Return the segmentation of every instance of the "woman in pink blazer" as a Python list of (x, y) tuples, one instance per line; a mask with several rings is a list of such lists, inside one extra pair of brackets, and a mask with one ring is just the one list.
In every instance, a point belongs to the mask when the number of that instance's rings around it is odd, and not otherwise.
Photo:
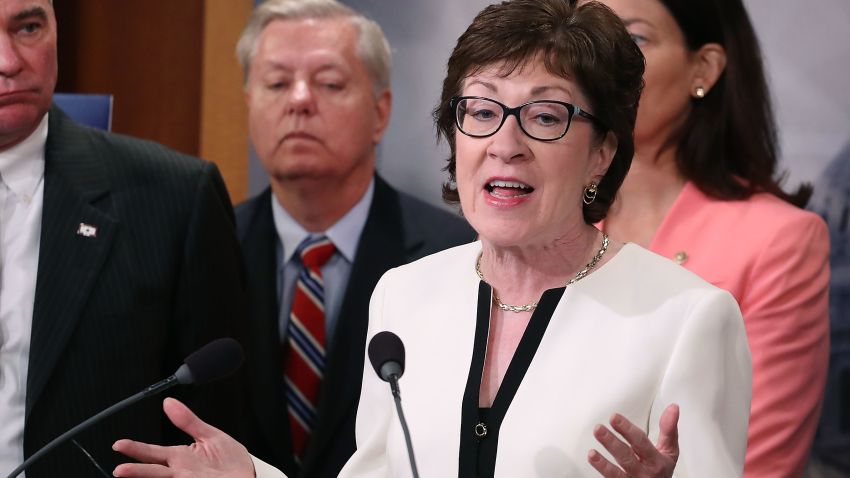
[(603, 0), (623, 19), (646, 58), (645, 82), (635, 132), (636, 153), (630, 171), (609, 214), (600, 227), (614, 237), (639, 244), (673, 260), (735, 296), (742, 309), (753, 361), (753, 390), (745, 478), (801, 476), (818, 421), (826, 375), (829, 349), (828, 292), (828, 234), (825, 223), (817, 216), (802, 209), (812, 192), (808, 185), (788, 194), (778, 186), (776, 134), (757, 41), (741, 0)]

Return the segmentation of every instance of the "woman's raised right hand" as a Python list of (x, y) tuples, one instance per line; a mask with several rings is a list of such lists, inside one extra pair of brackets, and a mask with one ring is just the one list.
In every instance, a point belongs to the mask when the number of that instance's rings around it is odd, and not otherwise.
[(245, 447), (225, 433), (199, 419), (192, 411), (178, 400), (167, 398), (163, 404), (163, 409), (172, 423), (194, 439), (194, 443), (187, 446), (161, 446), (124, 439), (117, 441), (113, 446), (114, 450), (137, 460), (142, 463), (126, 463), (117, 466), (112, 474), (117, 477), (134, 478), (255, 478), (254, 467), (249, 454)]

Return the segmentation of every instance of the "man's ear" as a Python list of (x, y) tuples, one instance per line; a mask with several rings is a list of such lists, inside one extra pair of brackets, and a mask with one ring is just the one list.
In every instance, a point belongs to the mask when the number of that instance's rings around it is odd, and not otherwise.
[(243, 86), (243, 98), (245, 102), (246, 107), (250, 110), (251, 104), (251, 90), (249, 87), (248, 80), (247, 77)]
[(720, 44), (714, 43), (707, 43), (691, 54), (694, 67), (694, 73), (691, 88), (691, 92), (692, 96), (699, 96), (696, 89), (703, 88), (703, 95), (708, 93), (715, 85), (725, 69), (727, 59), (725, 49)]
[(375, 128), (372, 139), (373, 143), (377, 145), (381, 140), (384, 133), (389, 124), (392, 106), (392, 94), (389, 89), (385, 89), (377, 95), (375, 104), (376, 122)]

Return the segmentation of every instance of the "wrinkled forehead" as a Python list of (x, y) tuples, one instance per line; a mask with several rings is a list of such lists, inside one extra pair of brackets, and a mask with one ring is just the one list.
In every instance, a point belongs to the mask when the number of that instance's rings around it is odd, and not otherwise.
[(263, 28), (251, 61), (251, 69), (256, 71), (271, 68), (302, 69), (313, 69), (331, 66), (347, 70), (356, 70), (364, 68), (357, 52), (357, 32), (353, 25), (344, 19), (311, 19), (296, 19), (274, 20)]
[(460, 90), (466, 95), (470, 90), (489, 91), (498, 94), (514, 93), (530, 97), (534, 97), (546, 94), (553, 95), (559, 99), (574, 100), (584, 99), (583, 91), (571, 75), (552, 67), (544, 62), (541, 55), (521, 61), (501, 61), (472, 68), (463, 79)]
[(347, 18), (313, 18), (279, 19), (272, 20), (262, 29), (257, 46), (258, 51), (270, 52), (292, 50), (298, 50), (302, 53), (307, 53), (318, 50), (324, 50), (340, 52), (352, 52), (356, 50), (358, 36), (356, 28)]
[(555, 81), (560, 80), (572, 83), (576, 81), (572, 72), (572, 61), (568, 58), (564, 58), (553, 52), (539, 51), (530, 56), (519, 58), (508, 58), (482, 64), (473, 64), (468, 67), (463, 79), (464, 83), (473, 77), (483, 77), (511, 79), (532, 75), (550, 75)]

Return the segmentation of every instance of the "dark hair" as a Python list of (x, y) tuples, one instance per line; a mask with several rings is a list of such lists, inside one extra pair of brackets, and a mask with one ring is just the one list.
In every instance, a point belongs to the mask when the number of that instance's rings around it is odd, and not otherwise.
[(744, 199), (759, 191), (770, 193), (799, 207), (804, 207), (813, 192), (810, 184), (803, 184), (793, 193), (785, 193), (780, 186), (786, 173), (777, 173), (778, 151), (777, 134), (758, 41), (742, 0), (661, 0), (683, 33), (689, 49), (694, 52), (707, 43), (717, 43), (724, 47), (727, 58), (726, 67), (717, 82), (702, 99), (692, 99), (692, 111), (679, 132), (672, 140), (677, 147), (677, 165), (681, 173), (707, 195), (721, 199)]
[[(541, 58), (546, 69), (552, 74), (575, 81), (589, 101), (590, 112), (609, 128), (618, 141), (617, 150), (609, 168), (599, 185), (596, 200), (583, 208), (584, 221), (590, 224), (597, 222), (605, 217), (629, 169), (634, 151), (633, 131), (639, 99), (643, 84), (644, 58), (620, 20), (609, 8), (594, 1), (578, 5), (576, 0), (511, 0), (484, 8), (459, 38), (449, 60), (440, 102), (433, 113), (439, 137), (445, 138), (452, 150), (445, 169), (449, 174), (449, 181), (443, 185), (443, 199), (449, 203), (458, 203), (459, 197), (455, 184), (456, 176), (455, 119), (450, 104), (451, 99), (460, 94), (464, 79), (487, 67), (501, 64), (505, 77), (537, 58)], [(597, 129), (601, 137), (607, 132)]]

